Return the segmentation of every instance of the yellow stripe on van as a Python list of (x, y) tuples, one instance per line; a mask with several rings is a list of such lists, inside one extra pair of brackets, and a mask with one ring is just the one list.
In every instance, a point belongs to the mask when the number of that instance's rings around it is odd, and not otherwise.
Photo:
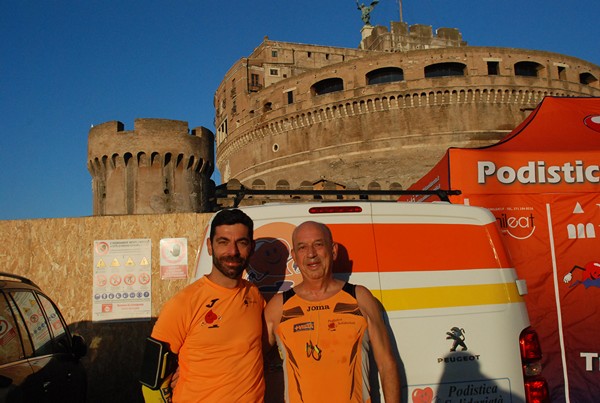
[(513, 303), (518, 303), (523, 302), (523, 298), (520, 296), (514, 283), (501, 283), (497, 284), (470, 285), (431, 287), (387, 290), (381, 290), (382, 301), (385, 306), (386, 310), (406, 310), (440, 308)]

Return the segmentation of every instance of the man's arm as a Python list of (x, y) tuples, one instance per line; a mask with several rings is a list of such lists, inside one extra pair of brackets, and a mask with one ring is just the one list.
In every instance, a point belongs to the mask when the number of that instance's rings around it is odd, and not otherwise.
[(384, 322), (382, 310), (379, 302), (365, 286), (356, 285), (356, 298), (360, 309), (367, 320), (369, 337), (375, 359), (381, 379), (382, 386), (385, 402), (395, 403), (400, 402), (400, 381), (396, 359), (393, 352), (387, 329)]
[(179, 369), (177, 355), (185, 338), (185, 324), (190, 321), (184, 315), (184, 310), (180, 307), (185, 301), (179, 293), (165, 304), (153, 328), (151, 336), (147, 338), (141, 372), (142, 392), (146, 403), (163, 402), (171, 402), (173, 390), (178, 379)]
[(142, 390), (145, 403), (170, 403), (172, 398), (172, 391), (177, 378), (178, 370), (177, 356), (170, 351), (168, 344), (148, 336), (146, 343), (139, 379), (142, 384)]
[(275, 334), (275, 330), (281, 319), (283, 303), (283, 297), (281, 293), (277, 293), (279, 294), (274, 295), (267, 304), (264, 311), (265, 329), (265, 334), (263, 334), (264, 340), (263, 346), (267, 347), (272, 346), (276, 343)]

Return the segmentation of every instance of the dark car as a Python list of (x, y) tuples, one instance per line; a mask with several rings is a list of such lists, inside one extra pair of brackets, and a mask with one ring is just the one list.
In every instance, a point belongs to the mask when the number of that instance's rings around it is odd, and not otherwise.
[(87, 346), (81, 336), (71, 334), (63, 318), (55, 304), (29, 279), (16, 275), (0, 272), (0, 402), (86, 402), (87, 377), (80, 359), (87, 353)]

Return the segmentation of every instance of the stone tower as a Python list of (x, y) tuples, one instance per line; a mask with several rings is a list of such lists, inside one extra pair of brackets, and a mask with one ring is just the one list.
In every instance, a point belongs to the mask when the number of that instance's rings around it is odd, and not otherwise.
[(94, 126), (90, 129), (88, 137), (88, 169), (92, 177), (93, 199), (93, 215), (148, 214), (209, 211), (208, 191), (211, 184), (210, 178), (214, 169), (214, 134), (202, 126), (189, 131), (187, 122), (163, 119), (135, 119), (133, 131), (124, 131), (124, 126), (121, 122), (113, 121)]

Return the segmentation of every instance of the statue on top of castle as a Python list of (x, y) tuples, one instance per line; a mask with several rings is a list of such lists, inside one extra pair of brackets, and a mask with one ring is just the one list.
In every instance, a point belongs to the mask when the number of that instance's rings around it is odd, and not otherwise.
[(359, 4), (358, 0), (356, 0), (357, 8), (357, 9), (361, 10), (361, 18), (365, 25), (371, 25), (370, 22), (370, 14), (379, 0), (373, 0), (369, 6), (367, 6), (363, 3)]

